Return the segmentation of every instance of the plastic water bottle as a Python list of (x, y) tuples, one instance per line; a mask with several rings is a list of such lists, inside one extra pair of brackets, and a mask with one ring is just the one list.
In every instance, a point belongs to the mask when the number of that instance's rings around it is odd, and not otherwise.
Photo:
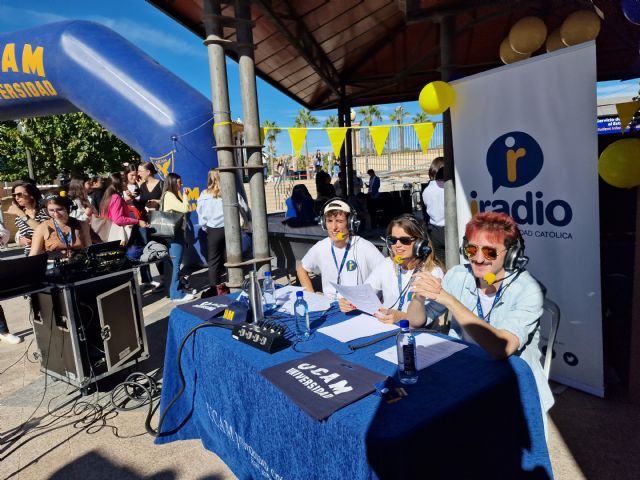
[(265, 307), (265, 310), (271, 310), (275, 308), (276, 301), (275, 300), (275, 288), (273, 279), (270, 271), (266, 271), (264, 274), (263, 287), (263, 295)]
[(404, 384), (415, 384), (418, 379), (415, 338), (409, 327), (409, 320), (401, 320), (399, 323), (401, 330), (397, 336), (398, 373), (399, 381)]
[(310, 323), (308, 311), (308, 304), (304, 299), (304, 295), (302, 291), (296, 291), (296, 300), (294, 304), (295, 322), (297, 337), (299, 341), (305, 341), (310, 337), (311, 333)]

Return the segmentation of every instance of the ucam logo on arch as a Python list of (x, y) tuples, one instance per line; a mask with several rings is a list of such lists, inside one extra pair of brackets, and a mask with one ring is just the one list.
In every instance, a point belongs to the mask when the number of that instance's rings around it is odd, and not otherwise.
[[(526, 185), (536, 178), (541, 171), (544, 164), (544, 156), (543, 151), (538, 142), (529, 134), (519, 131), (513, 131), (504, 134), (494, 140), (487, 150), (486, 161), (488, 171), (492, 179), (492, 191), (494, 195), (500, 188), (518, 188)], [(543, 191), (524, 191), (523, 197), (512, 201), (498, 198), (486, 199), (479, 198), (477, 190), (473, 190), (469, 192), (471, 213), (487, 211), (494, 211), (503, 212), (512, 216), (519, 225), (536, 225), (541, 226), (548, 224), (558, 227), (565, 227), (570, 223), (573, 217), (573, 210), (567, 201), (560, 199), (545, 201)], [(540, 235), (535, 236), (555, 236), (561, 238), (571, 238), (571, 234), (563, 235), (560, 231), (553, 235)]]

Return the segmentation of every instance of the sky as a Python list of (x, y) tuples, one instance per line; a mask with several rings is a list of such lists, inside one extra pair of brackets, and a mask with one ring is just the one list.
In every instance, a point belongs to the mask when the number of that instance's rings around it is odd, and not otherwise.
[[(211, 97), (207, 53), (201, 39), (144, 0), (0, 0), (0, 32), (9, 32), (53, 22), (76, 19), (90, 20), (106, 25), (140, 48), (162, 65), (209, 98)], [(298, 112), (302, 106), (259, 78), (257, 82), (260, 117), (261, 124), (266, 120), (275, 121), (279, 127), (291, 127)], [(233, 119), (242, 118), (238, 68), (235, 62), (227, 60), (231, 114)], [(638, 93), (638, 80), (631, 80), (626, 82), (603, 82), (598, 85), (598, 96), (632, 96)], [(309, 136), (309, 148), (314, 151), (317, 147), (323, 151), (332, 150), (324, 132), (311, 132)], [(280, 133), (276, 146), (278, 154), (290, 154), (292, 150), (287, 133)], [(381, 124), (391, 124), (387, 117), (398, 104), (378, 105), (385, 119)], [(404, 102), (404, 107), (412, 115), (421, 110), (417, 102)], [(322, 122), (329, 116), (338, 112), (333, 110), (312, 112)]]

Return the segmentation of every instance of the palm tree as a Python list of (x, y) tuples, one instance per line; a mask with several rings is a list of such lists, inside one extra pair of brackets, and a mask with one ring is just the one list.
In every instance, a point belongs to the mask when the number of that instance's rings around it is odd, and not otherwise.
[(323, 127), (327, 128), (327, 127), (331, 128), (332, 127), (338, 127), (339, 125), (338, 119), (337, 115), (331, 115), (323, 122)]
[(275, 122), (266, 119), (263, 123), (263, 128), (267, 129), (266, 138), (265, 138), (268, 143), (267, 151), (269, 156), (270, 170), (272, 174), (274, 173), (273, 162), (276, 151), (275, 144), (278, 134), (280, 134), (282, 130), (279, 128)]
[(403, 105), (399, 105), (401, 106), (396, 107), (393, 112), (389, 116), (389, 120), (396, 122), (398, 124), (399, 146), (400, 153), (404, 151), (404, 134), (402, 124), (405, 118), (411, 115), (404, 109)]
[[(311, 114), (309, 110), (303, 108), (299, 110), (298, 114), (294, 121), (294, 127), (300, 128), (304, 128), (313, 127), (319, 125), (319, 120)], [(309, 155), (308, 152), (308, 134), (305, 138), (305, 170), (308, 170)]]
[[(356, 111), (362, 118), (361, 124), (368, 126), (372, 125), (374, 120), (382, 121), (383, 117), (377, 105), (372, 105), (371, 106), (361, 107)], [(365, 152), (369, 151), (368, 150), (368, 138), (369, 137), (365, 136)]]
[(418, 112), (413, 116), (412, 121), (414, 123), (425, 123), (430, 121), (430, 119), (428, 115), (424, 112)]

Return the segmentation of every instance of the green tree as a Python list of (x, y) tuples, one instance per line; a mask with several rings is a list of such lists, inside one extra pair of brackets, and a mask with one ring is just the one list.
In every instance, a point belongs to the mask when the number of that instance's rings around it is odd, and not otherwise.
[(425, 123), (430, 121), (430, 119), (428, 115), (424, 112), (418, 112), (413, 116), (412, 121), (414, 123)]
[(4, 157), (6, 169), (1, 173), (0, 178), (9, 181), (27, 177), (28, 173), (25, 157), (25, 149), (29, 148), (33, 160), (34, 172), (37, 180), (42, 183), (52, 181), (60, 172), (69, 171), (72, 175), (91, 173), (101, 174), (122, 169), (123, 163), (130, 162), (132, 158), (137, 156), (136, 152), (83, 113), (73, 113), (63, 115), (23, 119), (24, 135), (18, 132), (16, 122), (10, 121), (0, 123), (0, 157)]
[(282, 131), (277, 125), (274, 121), (266, 120), (263, 123), (263, 128), (268, 129), (266, 135), (266, 140), (268, 144), (267, 150), (269, 157), (270, 171), (273, 175), (274, 171), (273, 163), (276, 152), (275, 144), (277, 137)]
[(326, 118), (323, 124), (323, 127), (327, 128), (338, 127), (339, 123), (337, 115), (331, 115), (327, 118)]
[[(361, 124), (367, 126), (371, 126), (375, 120), (382, 121), (383, 118), (378, 106), (374, 105), (369, 106), (361, 107), (356, 111), (362, 118)], [(365, 152), (369, 152), (369, 143), (370, 135), (368, 131), (366, 132), (364, 145), (365, 147)]]
[[(298, 114), (294, 121), (294, 127), (301, 128), (315, 127), (320, 123), (318, 119), (308, 110), (303, 108), (299, 110)], [(308, 133), (305, 139), (305, 161), (304, 165), (305, 171), (308, 167), (309, 158), (308, 147)]]
[(404, 129), (401, 125), (403, 124), (405, 118), (409, 117), (410, 113), (405, 110), (403, 105), (399, 105), (401, 106), (396, 107), (393, 112), (389, 116), (390, 120), (397, 123), (398, 127), (399, 143), (399, 148), (400, 152), (404, 152)]

